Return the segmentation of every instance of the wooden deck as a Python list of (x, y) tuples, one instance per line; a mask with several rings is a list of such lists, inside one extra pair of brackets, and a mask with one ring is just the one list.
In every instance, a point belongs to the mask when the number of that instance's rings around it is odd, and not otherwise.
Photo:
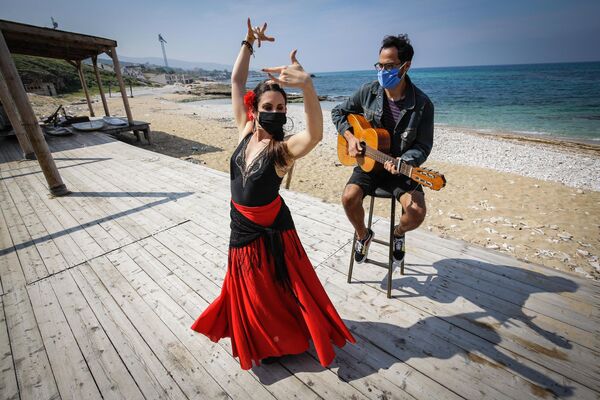
[[(140, 399), (144, 398), (325, 399), (459, 399), (600, 398), (600, 284), (536, 265), (522, 263), (509, 257), (419, 231), (408, 234), (406, 276), (393, 276), (393, 299), (386, 299), (386, 271), (371, 265), (355, 265), (353, 284), (345, 283), (353, 232), (340, 206), (327, 204), (303, 194), (285, 191), (283, 195), (292, 210), (300, 237), (328, 294), (359, 342), (339, 350), (331, 368), (321, 368), (313, 352), (285, 358), (282, 362), (242, 372), (227, 339), (217, 344), (190, 330), (192, 322), (218, 294), (225, 272), (229, 229), (228, 224), (229, 177), (224, 173), (130, 146), (105, 135), (92, 133), (48, 140), (65, 183), (74, 194), (51, 200), (36, 161), (20, 161), (16, 141), (0, 138), (0, 399)], [(374, 244), (369, 255), (385, 260), (386, 249)], [(374, 225), (380, 237), (386, 234), (388, 221), (379, 219)]]

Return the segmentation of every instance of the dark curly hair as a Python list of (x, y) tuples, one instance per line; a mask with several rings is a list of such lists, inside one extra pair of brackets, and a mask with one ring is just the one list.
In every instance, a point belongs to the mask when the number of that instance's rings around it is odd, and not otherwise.
[(407, 34), (400, 34), (396, 36), (391, 35), (385, 36), (383, 40), (380, 48), (379, 53), (384, 49), (395, 47), (398, 52), (398, 57), (401, 62), (411, 61), (414, 55), (414, 50), (411, 44)]
[(252, 90), (255, 94), (254, 100), (252, 105), (254, 110), (258, 110), (258, 105), (262, 94), (268, 91), (276, 91), (282, 94), (284, 98), (285, 103), (287, 106), (287, 95), (285, 91), (278, 84), (268, 80), (264, 80), (257, 84), (257, 86)]
[[(274, 162), (277, 167), (284, 169), (289, 165), (292, 158), (287, 149), (287, 144), (283, 141), (283, 137), (277, 137), (273, 136), (273, 140), (270, 141), (267, 152), (269, 157), (273, 157)], [(252, 106), (258, 113), (258, 105), (263, 94), (269, 91), (275, 91), (281, 93), (284, 99), (285, 104), (287, 105), (287, 94), (279, 85), (268, 80), (266, 80), (259, 83), (253, 90), (255, 94), (254, 100)]]

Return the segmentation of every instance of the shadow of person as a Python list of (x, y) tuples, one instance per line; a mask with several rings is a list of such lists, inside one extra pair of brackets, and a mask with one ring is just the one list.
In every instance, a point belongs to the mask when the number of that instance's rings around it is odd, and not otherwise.
[[(485, 315), (494, 318), (498, 323), (492, 325), (479, 321), (469, 320), (472, 324), (489, 331), (494, 331), (498, 325), (507, 326), (519, 320), (533, 331), (555, 345), (567, 349), (572, 348), (572, 344), (565, 338), (554, 332), (544, 329), (534, 322), (535, 316), (528, 315), (523, 311), (530, 296), (536, 293), (550, 293), (575, 292), (579, 286), (574, 281), (558, 276), (549, 276), (533, 271), (511, 266), (491, 264), (471, 259), (445, 259), (432, 263), (433, 273), (425, 265), (407, 263), (405, 267), (407, 275), (392, 281), (392, 288), (405, 292), (399, 298), (424, 296), (438, 303), (449, 304), (461, 299), (468, 301), (480, 309), (485, 310)], [(481, 279), (473, 271), (486, 273), (487, 278)], [(381, 287), (387, 291), (386, 278), (381, 283)], [(502, 284), (510, 281), (511, 287), (506, 287)], [(465, 320), (458, 325), (465, 328)], [(529, 343), (529, 347), (535, 347), (534, 344)]]
[[(477, 312), (449, 317), (448, 321), (432, 316), (418, 321), (407, 327), (403, 327), (383, 322), (371, 321), (343, 320), (357, 340), (357, 344), (347, 344), (343, 349), (336, 349), (336, 358), (329, 367), (343, 382), (352, 382), (389, 369), (399, 363), (409, 364), (402, 369), (416, 369), (456, 393), (469, 397), (469, 393), (485, 394), (492, 397), (498, 393), (504, 393), (504, 387), (511, 387), (513, 396), (519, 388), (515, 388), (515, 382), (522, 382), (522, 386), (538, 397), (555, 396), (568, 397), (573, 395), (573, 388), (561, 384), (547, 375), (535, 364), (527, 365), (497, 349), (495, 345), (502, 340), (496, 332), (494, 340), (486, 340), (452, 326), (457, 320), (481, 318), (486, 312)], [(302, 355), (284, 357), (277, 363), (252, 368), (263, 385), (269, 385), (299, 373), (319, 373), (325, 370), (319, 363), (312, 348)], [(401, 378), (412, 374), (394, 371), (386, 378), (401, 391), (404, 386)], [(466, 389), (465, 384), (472, 385)]]
[[(557, 396), (566, 397), (573, 395), (573, 387), (563, 385), (542, 372), (543, 368), (533, 363), (526, 364), (510, 356), (508, 351), (501, 351), (495, 346), (503, 339), (496, 333), (486, 339), (454, 327), (459, 320), (481, 318), (487, 312), (474, 312), (447, 317), (443, 319), (433, 316), (420, 320), (408, 327), (402, 327), (382, 322), (344, 320), (357, 340), (356, 346), (365, 346), (365, 341), (370, 346), (369, 357), (360, 361), (369, 367), (360, 373), (349, 363), (343, 361), (344, 355), (339, 354), (331, 368), (339, 367), (338, 376), (348, 382), (376, 373), (383, 369), (387, 369), (397, 362), (402, 362), (412, 366), (416, 364), (410, 360), (423, 359), (431, 360), (430, 367), (434, 374), (444, 374), (449, 383), (451, 380), (460, 394), (460, 383), (466, 381), (479, 382), (479, 390), (485, 390), (486, 385), (502, 391), (503, 385), (512, 386), (514, 382), (513, 374), (521, 377), (524, 381), (525, 385), (533, 394), (544, 397), (550, 394)], [(450, 365), (444, 370), (444, 364), (435, 365), (435, 360), (449, 360), (456, 356), (462, 357), (466, 364), (477, 364), (472, 368), (459, 367), (464, 363)], [(386, 354), (381, 358), (373, 348)], [(498, 377), (508, 379), (504, 384)], [(436, 381), (440, 377), (429, 376)], [(501, 370), (507, 371), (502, 375)]]

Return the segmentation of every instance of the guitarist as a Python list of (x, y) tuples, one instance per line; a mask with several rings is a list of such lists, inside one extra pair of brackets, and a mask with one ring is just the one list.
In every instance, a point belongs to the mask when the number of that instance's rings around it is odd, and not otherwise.
[[(413, 84), (407, 74), (410, 67), (414, 51), (407, 35), (385, 36), (379, 51), (379, 61), (375, 64), (378, 80), (365, 84), (347, 100), (334, 108), (331, 113), (338, 132), (347, 140), (349, 155), (355, 157), (364, 151), (358, 139), (353, 135), (352, 128), (346, 119), (349, 114), (362, 114), (373, 127), (384, 128), (391, 134), (391, 155), (399, 158), (413, 166), (420, 166), (427, 159), (433, 144), (433, 125), (434, 107), (429, 98)], [(364, 220), (363, 198), (367, 195), (373, 193), (376, 188), (380, 187), (391, 192), (401, 204), (404, 212), (394, 231), (393, 250), (394, 262), (403, 261), (405, 250), (405, 233), (420, 226), (426, 216), (426, 208), (423, 190), (419, 184), (404, 176), (400, 175), (393, 163), (387, 162), (384, 166), (385, 170), (376, 170), (366, 174), (358, 165), (354, 170), (343, 192), (342, 201), (345, 211), (357, 234), (354, 258), (357, 263), (363, 263), (367, 257), (368, 249), (374, 235), (373, 231), (367, 229)]]

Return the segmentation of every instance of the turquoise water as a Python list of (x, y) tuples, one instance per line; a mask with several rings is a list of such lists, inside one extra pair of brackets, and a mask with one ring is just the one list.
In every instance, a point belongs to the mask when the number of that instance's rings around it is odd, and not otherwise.
[[(434, 68), (411, 69), (409, 74), (413, 82), (430, 97), (436, 107), (435, 118), (436, 124), (472, 128), (484, 131), (499, 131), (551, 136), (569, 139), (580, 139), (600, 141), (600, 62), (576, 63)], [(362, 84), (376, 79), (376, 71), (364, 71), (315, 73), (314, 81), (318, 94), (338, 103), (346, 98)]]

